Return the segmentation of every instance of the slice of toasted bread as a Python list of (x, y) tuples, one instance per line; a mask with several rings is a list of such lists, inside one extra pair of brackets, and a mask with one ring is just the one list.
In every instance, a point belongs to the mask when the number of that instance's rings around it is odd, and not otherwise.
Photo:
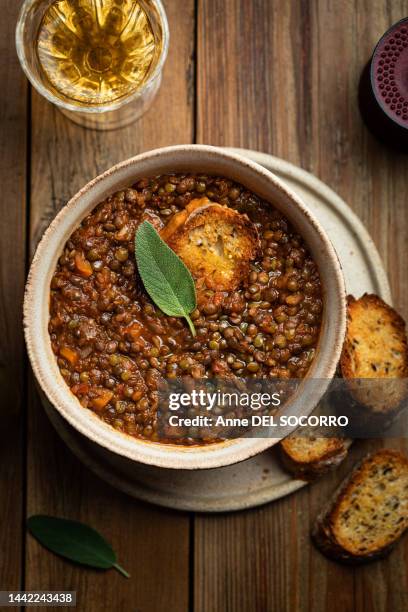
[[(343, 378), (353, 381), (360, 381), (349, 385), (352, 395), (357, 402), (377, 413), (386, 413), (395, 410), (407, 395), (407, 385), (405, 380), (408, 376), (408, 349), (405, 323), (398, 313), (377, 296), (366, 294), (356, 300), (352, 296), (348, 296), (348, 323), (346, 337), (340, 361), (340, 367)], [(393, 379), (376, 383), (364, 383), (365, 379)]]
[(229, 291), (236, 289), (248, 274), (251, 260), (255, 259), (259, 248), (259, 240), (256, 228), (246, 215), (238, 212), (228, 207), (212, 202), (206, 198), (192, 200), (185, 209), (174, 215), (162, 231), (161, 236), (174, 251), (179, 255), (196, 279), (203, 278), (208, 288)]
[(289, 436), (280, 443), (280, 454), (284, 467), (296, 477), (305, 480), (312, 480), (338, 466), (344, 459), (347, 455), (351, 441), (346, 439), (323, 437), (301, 436)]
[(373, 560), (385, 555), (402, 535), (408, 526), (408, 458), (401, 453), (387, 449), (383, 449), (363, 459), (350, 476), (339, 488), (328, 508), (318, 517), (312, 531), (312, 536), (316, 544), (323, 553), (332, 558), (346, 562), (355, 563)]

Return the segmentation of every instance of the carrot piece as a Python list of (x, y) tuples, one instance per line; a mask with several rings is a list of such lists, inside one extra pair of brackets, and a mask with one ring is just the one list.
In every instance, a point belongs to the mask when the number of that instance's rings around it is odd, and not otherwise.
[(68, 361), (71, 365), (75, 365), (77, 363), (78, 359), (78, 354), (75, 350), (70, 348), (71, 347), (64, 346), (62, 347), (61, 347), (59, 351), (60, 355)]
[(93, 271), (92, 267), (89, 261), (86, 260), (81, 253), (76, 253), (75, 258), (75, 266), (78, 273), (85, 277), (88, 277), (92, 275)]
[(141, 399), (143, 395), (143, 391), (141, 390), (136, 390), (132, 395), (132, 400), (136, 402)]
[(98, 396), (98, 397), (91, 399), (91, 404), (94, 409), (100, 411), (98, 410), (103, 410), (112, 398), (113, 396), (113, 392), (107, 390), (101, 389), (97, 390)]
[(132, 339), (133, 340), (135, 340), (139, 338), (142, 332), (143, 328), (142, 324), (138, 323), (139, 322), (135, 322), (131, 324), (131, 325), (124, 329), (124, 333), (129, 335)]

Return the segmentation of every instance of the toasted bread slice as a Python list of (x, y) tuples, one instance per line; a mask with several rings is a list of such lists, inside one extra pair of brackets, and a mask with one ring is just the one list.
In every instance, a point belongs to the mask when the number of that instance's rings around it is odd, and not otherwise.
[(398, 313), (377, 296), (366, 294), (356, 300), (352, 296), (348, 296), (348, 323), (346, 337), (340, 361), (340, 366), (342, 377), (351, 381), (358, 379), (394, 379), (389, 381), (367, 384), (362, 380), (349, 385), (352, 395), (357, 402), (377, 413), (388, 413), (396, 409), (407, 396), (408, 387), (405, 380), (408, 376), (408, 349), (405, 323)]
[(312, 532), (313, 539), (322, 552), (328, 556), (341, 561), (355, 563), (373, 560), (385, 555), (402, 535), (408, 526), (408, 458), (401, 453), (387, 449), (383, 449), (363, 459), (350, 476), (340, 487), (329, 507), (317, 519)]
[(256, 228), (246, 215), (238, 212), (228, 207), (212, 202), (206, 198), (192, 200), (185, 209), (174, 215), (162, 231), (161, 236), (174, 251), (179, 255), (196, 279), (204, 279), (207, 287), (211, 289), (230, 291), (236, 289), (248, 274), (251, 260), (255, 259), (259, 248), (259, 241)]
[(335, 468), (344, 460), (347, 455), (351, 441), (346, 439), (324, 437), (298, 436), (289, 436), (280, 443), (280, 452), (282, 461), (287, 470), (292, 473), (295, 477), (305, 480), (312, 480), (329, 471)]

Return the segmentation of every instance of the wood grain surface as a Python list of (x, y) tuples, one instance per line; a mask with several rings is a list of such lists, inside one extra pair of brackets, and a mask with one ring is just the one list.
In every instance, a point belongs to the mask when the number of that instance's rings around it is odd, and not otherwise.
[(0, 179), (1, 185), (0, 252), (0, 381), (2, 418), (0, 422), (0, 567), (0, 590), (4, 584), (10, 589), (20, 589), (23, 571), (24, 535), (22, 528), (25, 487), (23, 467), (23, 445), (25, 409), (24, 404), (24, 356), (21, 307), (24, 287), (26, 248), (26, 173), (27, 167), (26, 144), (26, 98), (27, 86), (14, 50), (14, 26), (19, 8), (15, 0), (4, 0), (1, 9), (2, 17), (0, 21), (0, 81), (2, 85), (0, 93)]
[[(173, 610), (181, 612), (188, 609), (189, 585), (189, 548), (190, 520), (188, 515), (166, 512), (136, 501), (110, 488), (95, 477), (79, 463), (65, 447), (49, 423), (31, 384), (28, 426), (27, 484), (27, 515), (43, 513), (84, 521), (102, 532), (114, 546), (120, 562), (131, 574), (131, 580), (126, 580), (114, 570), (109, 573), (86, 571), (48, 554), (29, 536), (27, 540), (26, 573), (25, 588), (74, 590), (78, 591), (78, 608), (87, 612), (122, 610), (154, 611)], [(31, 254), (48, 223), (73, 194), (88, 181), (117, 162), (151, 148), (193, 140), (193, 102), (192, 87), (194, 72), (192, 60), (194, 44), (194, 3), (186, 0), (180, 13), (170, 1), (166, 6), (173, 39), (160, 92), (149, 113), (143, 120), (127, 128), (111, 132), (100, 132), (85, 130), (73, 124), (37, 95), (33, 94), (31, 118), (31, 186), (29, 234)]]
[[(377, 40), (389, 25), (408, 14), (408, 0), (190, 0), (165, 2), (170, 24), (171, 42), (161, 90), (150, 111), (136, 124), (114, 132), (93, 132), (77, 127), (27, 87), (15, 55), (13, 35), (20, 0), (3, 0), (0, 28), (1, 113), (0, 142), (2, 193), (1, 234), (0, 369), (3, 399), (0, 493), (0, 589), (26, 589), (77, 590), (79, 611), (185, 612), (351, 612), (404, 612), (408, 607), (408, 537), (386, 560), (359, 568), (344, 567), (326, 560), (309, 542), (310, 526), (319, 509), (357, 458), (380, 443), (373, 441), (357, 443), (345, 463), (335, 473), (285, 499), (251, 511), (212, 516), (177, 513), (142, 504), (108, 487), (82, 466), (65, 447), (44, 415), (29, 371), (25, 372), (20, 308), (24, 283), (26, 247), (30, 256), (48, 223), (79, 187), (117, 161), (155, 147), (193, 141), (219, 145), (240, 146), (272, 153), (311, 171), (340, 194), (367, 225), (387, 266), (396, 307), (408, 318), (407, 246), (408, 242), (408, 157), (388, 151), (367, 132), (359, 113), (357, 99), (359, 76)], [(45, 552), (24, 530), (24, 518), (37, 512), (83, 520), (101, 531), (114, 544), (121, 564), (133, 575), (128, 581), (113, 571), (105, 573), (81, 569)], [(402, 441), (388, 439), (387, 444), (402, 448)]]
[[(406, 253), (408, 241), (408, 208), (407, 157), (390, 152), (377, 142), (366, 129), (359, 114), (357, 95), (360, 74), (381, 34), (393, 23), (408, 14), (408, 2), (358, 1), (279, 1), (209, 0), (199, 2), (197, 62), (197, 141), (256, 149), (274, 154), (313, 172), (342, 196), (368, 227), (386, 264), (396, 306), (408, 317), (408, 287), (406, 270), (399, 254)], [(358, 457), (377, 444), (367, 441), (354, 447), (349, 458), (335, 473), (287, 498), (261, 509), (219, 517), (197, 517), (195, 523), (195, 609), (200, 612), (211, 609), (241, 611), (345, 610), (378, 611), (408, 609), (408, 541), (403, 542), (391, 557), (380, 564), (355, 569), (328, 562), (309, 544), (310, 525), (319, 510)], [(389, 445), (400, 446), (398, 441), (388, 440)]]

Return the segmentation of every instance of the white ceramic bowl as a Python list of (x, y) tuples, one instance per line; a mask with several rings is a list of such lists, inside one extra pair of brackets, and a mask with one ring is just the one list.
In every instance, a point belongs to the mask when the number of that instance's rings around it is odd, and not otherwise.
[[(65, 242), (84, 217), (100, 202), (115, 191), (132, 184), (140, 178), (178, 171), (197, 172), (221, 175), (240, 182), (279, 209), (291, 222), (305, 239), (318, 266), (323, 286), (323, 319), (318, 348), (308, 376), (323, 380), (313, 391), (293, 400), (301, 402), (298, 407), (302, 414), (310, 414), (334, 375), (344, 339), (346, 320), (345, 286), (338, 258), (323, 229), (302, 201), (274, 175), (256, 163), (218, 148), (202, 145), (180, 145), (150, 151), (120, 163), (93, 180), (77, 193), (59, 213), (46, 231), (35, 253), (27, 282), (24, 306), (24, 320), (26, 344), (33, 370), (40, 387), (56, 410), (77, 430), (106, 449), (136, 461), (161, 467), (183, 469), (212, 468), (231, 464), (249, 458), (278, 442), (277, 438), (246, 438), (227, 441), (213, 445), (190, 447), (153, 443), (136, 439), (117, 431), (101, 420), (91, 411), (83, 408), (67, 386), (60, 373), (52, 350), (48, 332), (49, 310), (49, 288), (51, 279)], [(296, 407), (287, 405), (291, 413), (296, 413)]]

